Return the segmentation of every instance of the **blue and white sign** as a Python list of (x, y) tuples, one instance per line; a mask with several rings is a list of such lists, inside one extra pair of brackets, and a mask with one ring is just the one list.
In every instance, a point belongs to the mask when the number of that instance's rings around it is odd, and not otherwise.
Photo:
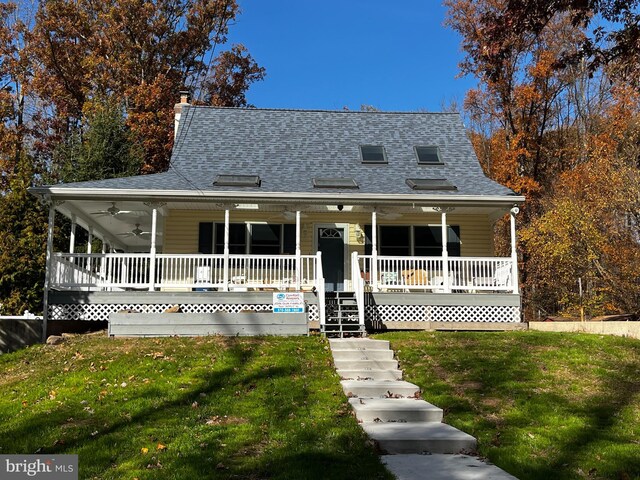
[(304, 313), (305, 311), (304, 294), (301, 292), (279, 292), (273, 294), (273, 313)]

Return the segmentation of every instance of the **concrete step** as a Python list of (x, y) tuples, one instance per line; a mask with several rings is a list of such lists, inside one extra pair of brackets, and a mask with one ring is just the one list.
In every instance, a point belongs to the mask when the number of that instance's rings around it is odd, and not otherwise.
[(362, 368), (360, 369), (351, 369), (337, 370), (338, 375), (344, 380), (367, 380), (365, 379), (374, 380), (402, 380), (403, 370), (393, 369), (382, 369)]
[(415, 399), (396, 399), (392, 398), (382, 399), (350, 398), (349, 402), (352, 406), (356, 414), (357, 419), (363, 422), (372, 422), (376, 421), (389, 422), (441, 422), (443, 417), (443, 410), (423, 400)]
[(425, 478), (432, 480), (517, 480), (517, 478), (507, 473), (496, 466), (466, 455), (458, 455), (436, 454), (429, 455), (411, 454), (400, 454), (398, 455), (385, 455), (380, 458), (385, 465), (398, 480), (411, 480)]
[(389, 381), (367, 380), (362, 381), (354, 380), (343, 380), (341, 383), (343, 390), (347, 396), (353, 396), (361, 398), (384, 398), (390, 396), (411, 397), (416, 395), (420, 390), (418, 386), (405, 381)]
[(362, 423), (362, 427), (369, 437), (376, 442), (381, 450), (393, 454), (420, 453), (424, 452), (437, 453), (451, 453), (470, 452), (475, 450), (477, 443), (475, 438), (447, 424), (434, 422), (426, 423)]
[(329, 342), (332, 349), (352, 349), (375, 350), (389, 350), (389, 341), (383, 340), (361, 339), (331, 339)]
[(398, 369), (398, 363), (396, 359), (391, 360), (334, 360), (334, 364), (337, 370), (362, 369)]
[(391, 350), (333, 350), (332, 352), (335, 360), (390, 360), (394, 358), (394, 352)]

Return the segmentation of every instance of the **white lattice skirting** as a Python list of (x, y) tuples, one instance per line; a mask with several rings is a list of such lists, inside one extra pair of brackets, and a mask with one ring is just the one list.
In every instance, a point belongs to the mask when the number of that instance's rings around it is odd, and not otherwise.
[[(50, 320), (84, 320), (107, 321), (110, 313), (115, 313), (128, 310), (143, 313), (161, 313), (175, 304), (99, 304), (58, 304), (50, 305), (48, 311)], [(269, 311), (273, 309), (273, 304), (180, 304), (183, 313), (212, 313), (220, 311), (230, 313), (238, 313), (245, 310), (264, 311)], [(319, 321), (319, 310), (317, 305), (313, 304), (309, 306), (309, 321)]]
[(365, 319), (370, 322), (389, 321), (417, 321), (468, 322), (520, 322), (520, 307), (516, 306), (439, 306), (417, 305), (367, 305), (365, 311)]

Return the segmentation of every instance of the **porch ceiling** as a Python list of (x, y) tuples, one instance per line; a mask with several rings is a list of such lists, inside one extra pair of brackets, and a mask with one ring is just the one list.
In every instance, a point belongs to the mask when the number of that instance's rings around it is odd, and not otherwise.
[[(75, 218), (78, 225), (87, 230), (92, 228), (95, 235), (115, 247), (129, 251), (145, 250), (149, 248), (150, 242), (150, 234), (152, 223), (152, 208), (143, 202), (135, 201), (119, 201), (115, 202), (101, 201), (73, 201), (65, 201), (55, 209), (69, 219)], [(157, 218), (158, 232), (163, 232), (164, 213), (160, 209)], [(156, 241), (158, 245), (162, 245), (163, 237), (159, 235)], [(133, 231), (137, 229), (145, 233), (137, 234)]]
[[(95, 235), (118, 248), (130, 251), (143, 250), (150, 246), (150, 234), (136, 235), (132, 233), (137, 227), (144, 232), (150, 232), (152, 221), (152, 204), (137, 200), (118, 200), (114, 202), (105, 200), (68, 199), (56, 206), (57, 211), (70, 219), (75, 217), (77, 224), (86, 229), (93, 228)], [(211, 201), (171, 201), (158, 205), (158, 232), (162, 232), (165, 218), (169, 210), (224, 211), (227, 207), (234, 211), (255, 212), (266, 212), (274, 214), (274, 220), (286, 219), (291, 220), (295, 219), (295, 211), (299, 210), (304, 213), (332, 213), (343, 217), (351, 213), (372, 213), (374, 205), (356, 205), (342, 204), (340, 199), (336, 199), (334, 203), (292, 203), (290, 198), (288, 204), (277, 199), (269, 203), (223, 203)], [(437, 211), (435, 206), (411, 204), (387, 205), (377, 208), (380, 220), (393, 216), (397, 219), (406, 214), (432, 213)], [(469, 205), (456, 205), (452, 213), (463, 215), (488, 215), (493, 219), (498, 218), (508, 212), (510, 205), (480, 205), (469, 203)], [(163, 242), (162, 236), (157, 236), (157, 243), (160, 247)]]

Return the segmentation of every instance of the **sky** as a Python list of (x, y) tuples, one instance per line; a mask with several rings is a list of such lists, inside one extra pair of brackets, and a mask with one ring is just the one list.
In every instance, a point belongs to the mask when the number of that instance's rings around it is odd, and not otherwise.
[(453, 101), (462, 102), (466, 91), (476, 85), (473, 77), (458, 78), (458, 64), (463, 58), (457, 33), (443, 25), (446, 10), (438, 0), (256, 0), (238, 0), (242, 11), (229, 32), (229, 43), (243, 43), (257, 62), (266, 69), (266, 79), (251, 86), (247, 95), (248, 102), (257, 108), (342, 109), (360, 110), (361, 105), (369, 105), (385, 111), (440, 111)]

